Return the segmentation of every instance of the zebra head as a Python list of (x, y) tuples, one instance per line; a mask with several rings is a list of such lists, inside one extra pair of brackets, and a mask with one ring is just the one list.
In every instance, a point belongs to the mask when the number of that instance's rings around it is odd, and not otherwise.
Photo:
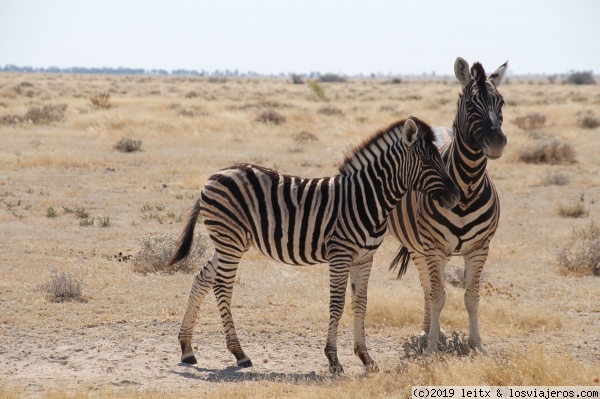
[(461, 135), (466, 145), (476, 150), (481, 150), (486, 158), (492, 160), (501, 157), (507, 141), (501, 127), (503, 121), (502, 110), (505, 101), (496, 88), (501, 84), (509, 62), (505, 63), (487, 78), (481, 63), (476, 62), (469, 71), (469, 65), (464, 59), (457, 57), (454, 68), (456, 77), (462, 85), (463, 91), (459, 99), (459, 108), (457, 120), (459, 127), (455, 126), (454, 131)]
[(437, 148), (434, 143), (434, 133), (430, 126), (426, 123), (411, 115), (404, 123), (402, 132), (403, 142), (408, 146), (408, 155), (413, 162), (407, 163), (406, 174), (403, 178), (408, 189), (421, 192), (429, 196), (434, 200), (439, 202), (440, 206), (451, 209), (458, 203), (460, 196), (459, 190), (447, 171), (444, 163)]

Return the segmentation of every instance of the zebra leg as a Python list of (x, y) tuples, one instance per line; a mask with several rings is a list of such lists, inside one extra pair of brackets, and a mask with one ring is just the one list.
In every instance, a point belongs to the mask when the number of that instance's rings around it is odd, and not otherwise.
[(220, 255), (219, 262), (215, 283), (213, 288), (221, 317), (225, 334), (227, 349), (235, 356), (237, 366), (244, 367), (252, 367), (253, 365), (251, 360), (244, 352), (237, 336), (231, 310), (231, 303), (233, 287), (239, 262), (244, 250), (234, 254), (229, 247), (227, 255)]
[(365, 329), (364, 322), (367, 305), (367, 296), (368, 282), (372, 264), (372, 256), (368, 261), (361, 264), (353, 265), (350, 268), (351, 303), (353, 312), (354, 326), (354, 354), (359, 357), (365, 367), (367, 372), (379, 372), (377, 364), (370, 356), (367, 349), (365, 337)]
[(426, 256), (427, 269), (429, 274), (430, 288), (431, 318), (430, 322), (428, 346), (426, 352), (430, 354), (437, 352), (440, 332), (440, 315), (446, 301), (446, 297), (444, 279), (444, 255), (429, 252)]
[(333, 374), (343, 373), (343, 368), (337, 356), (337, 333), (339, 322), (345, 306), (345, 296), (349, 270), (349, 266), (346, 262), (342, 264), (330, 264), (329, 270), (330, 272), (330, 299), (329, 308), (330, 316), (327, 340), (324, 351), (329, 363), (329, 371)]
[(215, 251), (212, 258), (205, 264), (204, 268), (197, 273), (194, 279), (188, 301), (187, 307), (182, 321), (178, 338), (182, 350), (181, 362), (189, 364), (198, 364), (194, 355), (191, 343), (194, 328), (200, 306), (207, 293), (212, 287), (215, 280), (216, 272), (216, 267), (218, 260), (217, 252)]
[[(428, 338), (431, 324), (431, 302), (430, 297), (431, 289), (431, 285), (429, 273), (425, 259), (423, 256), (417, 253), (413, 253), (411, 256), (416, 266), (419, 273), (419, 277), (423, 291), (423, 296), (424, 308), (422, 329), (420, 336)], [(445, 339), (446, 335), (445, 331), (440, 326), (439, 333), (440, 338)]]
[(482, 346), (478, 322), (479, 303), (480, 295), (480, 282), (484, 264), (487, 258), (487, 245), (485, 248), (471, 253), (465, 256), (465, 276), (466, 284), (464, 298), (464, 303), (469, 316), (469, 336), (468, 341), (471, 348), (485, 355), (485, 351)]

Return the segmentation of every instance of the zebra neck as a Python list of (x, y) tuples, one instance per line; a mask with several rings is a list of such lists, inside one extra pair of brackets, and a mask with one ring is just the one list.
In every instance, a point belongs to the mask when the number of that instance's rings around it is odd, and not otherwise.
[(343, 191), (345, 195), (345, 203), (359, 211), (357, 216), (360, 220), (362, 225), (374, 231), (380, 230), (386, 223), (389, 215), (397, 204), (406, 190), (403, 186), (395, 188), (391, 186), (391, 181), (398, 181), (397, 177), (387, 176), (374, 168), (365, 168), (355, 173), (342, 177)]
[(447, 151), (444, 155), (445, 164), (447, 164), (449, 173), (461, 191), (461, 202), (478, 195), (484, 183), (486, 175), (487, 160), (482, 150), (468, 145), (465, 140), (469, 133), (463, 123), (456, 123), (460, 121), (458, 117), (453, 126), (455, 134), (455, 138), (451, 143)]

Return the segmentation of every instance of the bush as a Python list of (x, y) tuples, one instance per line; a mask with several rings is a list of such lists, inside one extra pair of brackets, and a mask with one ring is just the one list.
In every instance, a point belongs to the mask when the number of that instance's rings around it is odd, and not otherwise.
[(546, 122), (546, 118), (544, 115), (537, 112), (532, 112), (522, 117), (518, 117), (513, 121), (518, 127), (524, 130), (529, 130), (540, 129), (544, 126)]
[(564, 143), (554, 138), (553, 140), (549, 141), (540, 142), (528, 148), (522, 149), (519, 156), (519, 160), (526, 163), (541, 164), (568, 164), (576, 162), (574, 149), (570, 143)]
[(94, 107), (101, 109), (107, 109), (112, 107), (112, 104), (109, 103), (110, 94), (107, 92), (103, 92), (95, 95), (90, 98), (90, 101)]
[(255, 119), (256, 122), (271, 124), (278, 125), (282, 124), (286, 121), (286, 117), (272, 109), (268, 109)]
[(15, 125), (25, 123), (30, 123), (36, 125), (45, 125), (54, 122), (58, 122), (64, 120), (65, 112), (67, 108), (67, 104), (48, 104), (41, 107), (33, 106), (29, 108), (25, 114), (21, 115), (15, 114), (3, 115), (0, 119), (0, 124), (5, 125)]
[(113, 148), (118, 151), (126, 153), (130, 153), (134, 152), (141, 151), (142, 142), (141, 140), (137, 140), (130, 138), (122, 138), (116, 142)]
[(563, 186), (569, 184), (570, 180), (570, 176), (566, 174), (556, 170), (552, 170), (546, 175), (542, 182), (542, 185), (547, 186), (552, 185)]
[(581, 72), (574, 72), (569, 75), (566, 80), (566, 82), (570, 84), (583, 85), (587, 85), (594, 84), (596, 83), (594, 79), (593, 75), (591, 71), (583, 71)]
[(317, 110), (318, 113), (330, 116), (337, 115), (344, 115), (343, 111), (340, 109), (336, 107), (329, 106), (325, 106), (320, 108)]
[(584, 201), (584, 195), (582, 194), (579, 200), (567, 205), (563, 204), (559, 204), (558, 210), (558, 214), (562, 217), (575, 218), (581, 218), (589, 216), (589, 211), (585, 208)]
[(323, 101), (329, 101), (325, 94), (325, 90), (324, 89), (318, 82), (314, 81), (310, 81), (308, 84), (309, 88), (314, 92), (318, 100)]
[(556, 261), (563, 275), (590, 275), (600, 276), (600, 228), (592, 221), (587, 228), (573, 229), (573, 239), (558, 253)]
[(317, 141), (318, 137), (309, 131), (303, 130), (304, 131), (297, 132), (292, 134), (292, 139), (297, 142), (302, 143), (304, 143), (310, 141)]
[(301, 75), (293, 74), (291, 75), (292, 83), (295, 84), (304, 84), (304, 80), (302, 76)]
[(336, 74), (330, 73), (329, 73), (319, 76), (318, 80), (321, 82), (336, 83), (346, 82), (347, 78), (343, 76)]
[(73, 273), (67, 272), (58, 273), (54, 268), (50, 273), (50, 279), (41, 285), (39, 288), (51, 296), (51, 300), (55, 302), (70, 301), (83, 301), (82, 293), (83, 283), (83, 277), (74, 277)]
[(144, 235), (139, 239), (142, 249), (132, 257), (133, 272), (142, 274), (155, 273), (172, 274), (179, 272), (190, 273), (199, 269), (206, 260), (208, 249), (212, 246), (208, 235), (204, 234), (197, 234), (190, 252), (189, 256), (185, 259), (170, 267), (167, 267), (167, 263), (171, 258), (177, 246), (177, 237), (172, 235), (161, 233), (157, 233), (153, 235)]
[[(454, 331), (449, 338), (445, 337), (440, 337), (438, 344), (438, 350), (440, 354), (451, 355), (461, 357), (468, 356), (471, 352), (467, 337), (462, 333)], [(428, 338), (423, 335), (416, 336), (412, 334), (407, 341), (402, 345), (406, 358), (413, 359), (423, 356), (428, 345)]]
[(600, 124), (600, 118), (596, 117), (593, 111), (589, 110), (585, 111), (581, 111), (577, 113), (578, 121), (578, 125), (583, 128), (592, 129), (597, 128)]

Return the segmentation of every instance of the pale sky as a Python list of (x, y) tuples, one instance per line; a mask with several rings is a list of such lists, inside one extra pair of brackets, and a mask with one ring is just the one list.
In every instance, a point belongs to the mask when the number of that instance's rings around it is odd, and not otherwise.
[(481, 61), (489, 74), (508, 59), (511, 74), (550, 74), (592, 70), (596, 74), (600, 73), (600, 0), (364, 0), (304, 0), (300, 1), (270, 0), (167, 0), (0, 0), (0, 67), (9, 64), (38, 67), (119, 67), (153, 69), (237, 70), (241, 72), (251, 71), (263, 74), (325, 72), (347, 74), (372, 73), (453, 75), (454, 60), (458, 55), (470, 62)]

